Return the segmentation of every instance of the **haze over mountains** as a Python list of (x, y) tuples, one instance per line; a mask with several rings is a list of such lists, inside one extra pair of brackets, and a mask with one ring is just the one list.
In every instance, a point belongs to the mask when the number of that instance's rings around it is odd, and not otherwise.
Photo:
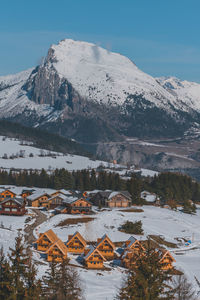
[(154, 78), (140, 70), (131, 60), (124, 56), (107, 50), (90, 43), (67, 39), (62, 41), (57, 45), (51, 46), (45, 59), (40, 65), (33, 69), (25, 71), (15, 75), (0, 77), (0, 118), (4, 118), (12, 121), (19, 122), (27, 126), (42, 128), (76, 140), (83, 143), (96, 144), (108, 142), (124, 142), (128, 138), (151, 139), (163, 139), (180, 138), (185, 140), (199, 135), (200, 123), (200, 84), (181, 80), (173, 77)]

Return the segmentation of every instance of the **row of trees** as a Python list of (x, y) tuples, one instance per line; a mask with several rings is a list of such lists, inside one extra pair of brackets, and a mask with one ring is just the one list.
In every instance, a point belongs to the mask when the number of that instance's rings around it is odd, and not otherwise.
[(84, 191), (97, 189), (104, 190), (108, 189), (113, 190), (128, 190), (132, 196), (133, 203), (137, 204), (141, 204), (144, 202), (140, 197), (140, 195), (143, 190), (147, 190), (155, 193), (166, 202), (175, 201), (170, 204), (180, 204), (188, 206), (188, 199), (196, 202), (200, 200), (200, 184), (194, 181), (188, 176), (180, 174), (167, 172), (168, 173), (162, 173), (152, 178), (144, 178), (137, 175), (133, 174), (131, 178), (127, 180), (121, 178), (118, 173), (106, 172), (103, 170), (97, 172), (94, 170), (85, 170), (69, 172), (65, 169), (57, 169), (49, 174), (48, 172), (43, 169), (40, 171), (26, 171), (16, 172), (12, 171), (8, 172), (4, 170), (0, 171), (0, 184), (10, 184), (20, 186), (49, 188), (62, 189), (62, 188), (67, 189)]
[(83, 299), (82, 291), (80, 283), (80, 279), (76, 270), (70, 267), (67, 260), (65, 260), (59, 264), (52, 262), (49, 268), (41, 279), (37, 279), (38, 272), (32, 261), (31, 252), (29, 248), (24, 246), (22, 235), (19, 234), (16, 239), (14, 249), (10, 248), (10, 252), (7, 259), (5, 256), (2, 248), (0, 252), (0, 299), (13, 300), (39, 300), (37, 299), (46, 300), (78, 300)]

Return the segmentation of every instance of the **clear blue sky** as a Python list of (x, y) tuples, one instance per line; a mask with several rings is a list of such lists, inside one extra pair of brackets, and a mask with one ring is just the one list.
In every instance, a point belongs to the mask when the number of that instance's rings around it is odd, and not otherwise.
[(64, 38), (71, 38), (93, 42), (128, 56), (144, 71), (154, 76), (171, 75), (184, 79), (200, 82), (200, 0), (56, 0), (1, 0), (0, 13), (0, 75), (14, 73), (35, 66), (47, 52), (50, 45)]

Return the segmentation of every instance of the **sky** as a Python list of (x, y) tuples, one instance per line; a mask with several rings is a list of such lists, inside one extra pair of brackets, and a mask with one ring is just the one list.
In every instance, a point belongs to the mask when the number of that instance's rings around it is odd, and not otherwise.
[(1, 0), (0, 15), (0, 75), (15, 73), (36, 66), (47, 53), (49, 46), (65, 38), (71, 38), (95, 43), (112, 51), (128, 56), (143, 71), (155, 77), (164, 76), (175, 76), (181, 79), (200, 82), (200, 19), (199, 15), (200, 9), (200, 0), (56, 0)]

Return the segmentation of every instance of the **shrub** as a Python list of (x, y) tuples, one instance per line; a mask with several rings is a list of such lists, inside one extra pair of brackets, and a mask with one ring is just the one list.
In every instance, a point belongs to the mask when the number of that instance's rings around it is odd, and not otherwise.
[(143, 234), (142, 223), (141, 221), (131, 222), (132, 221), (127, 221), (121, 226), (120, 230), (126, 233), (133, 234)]

